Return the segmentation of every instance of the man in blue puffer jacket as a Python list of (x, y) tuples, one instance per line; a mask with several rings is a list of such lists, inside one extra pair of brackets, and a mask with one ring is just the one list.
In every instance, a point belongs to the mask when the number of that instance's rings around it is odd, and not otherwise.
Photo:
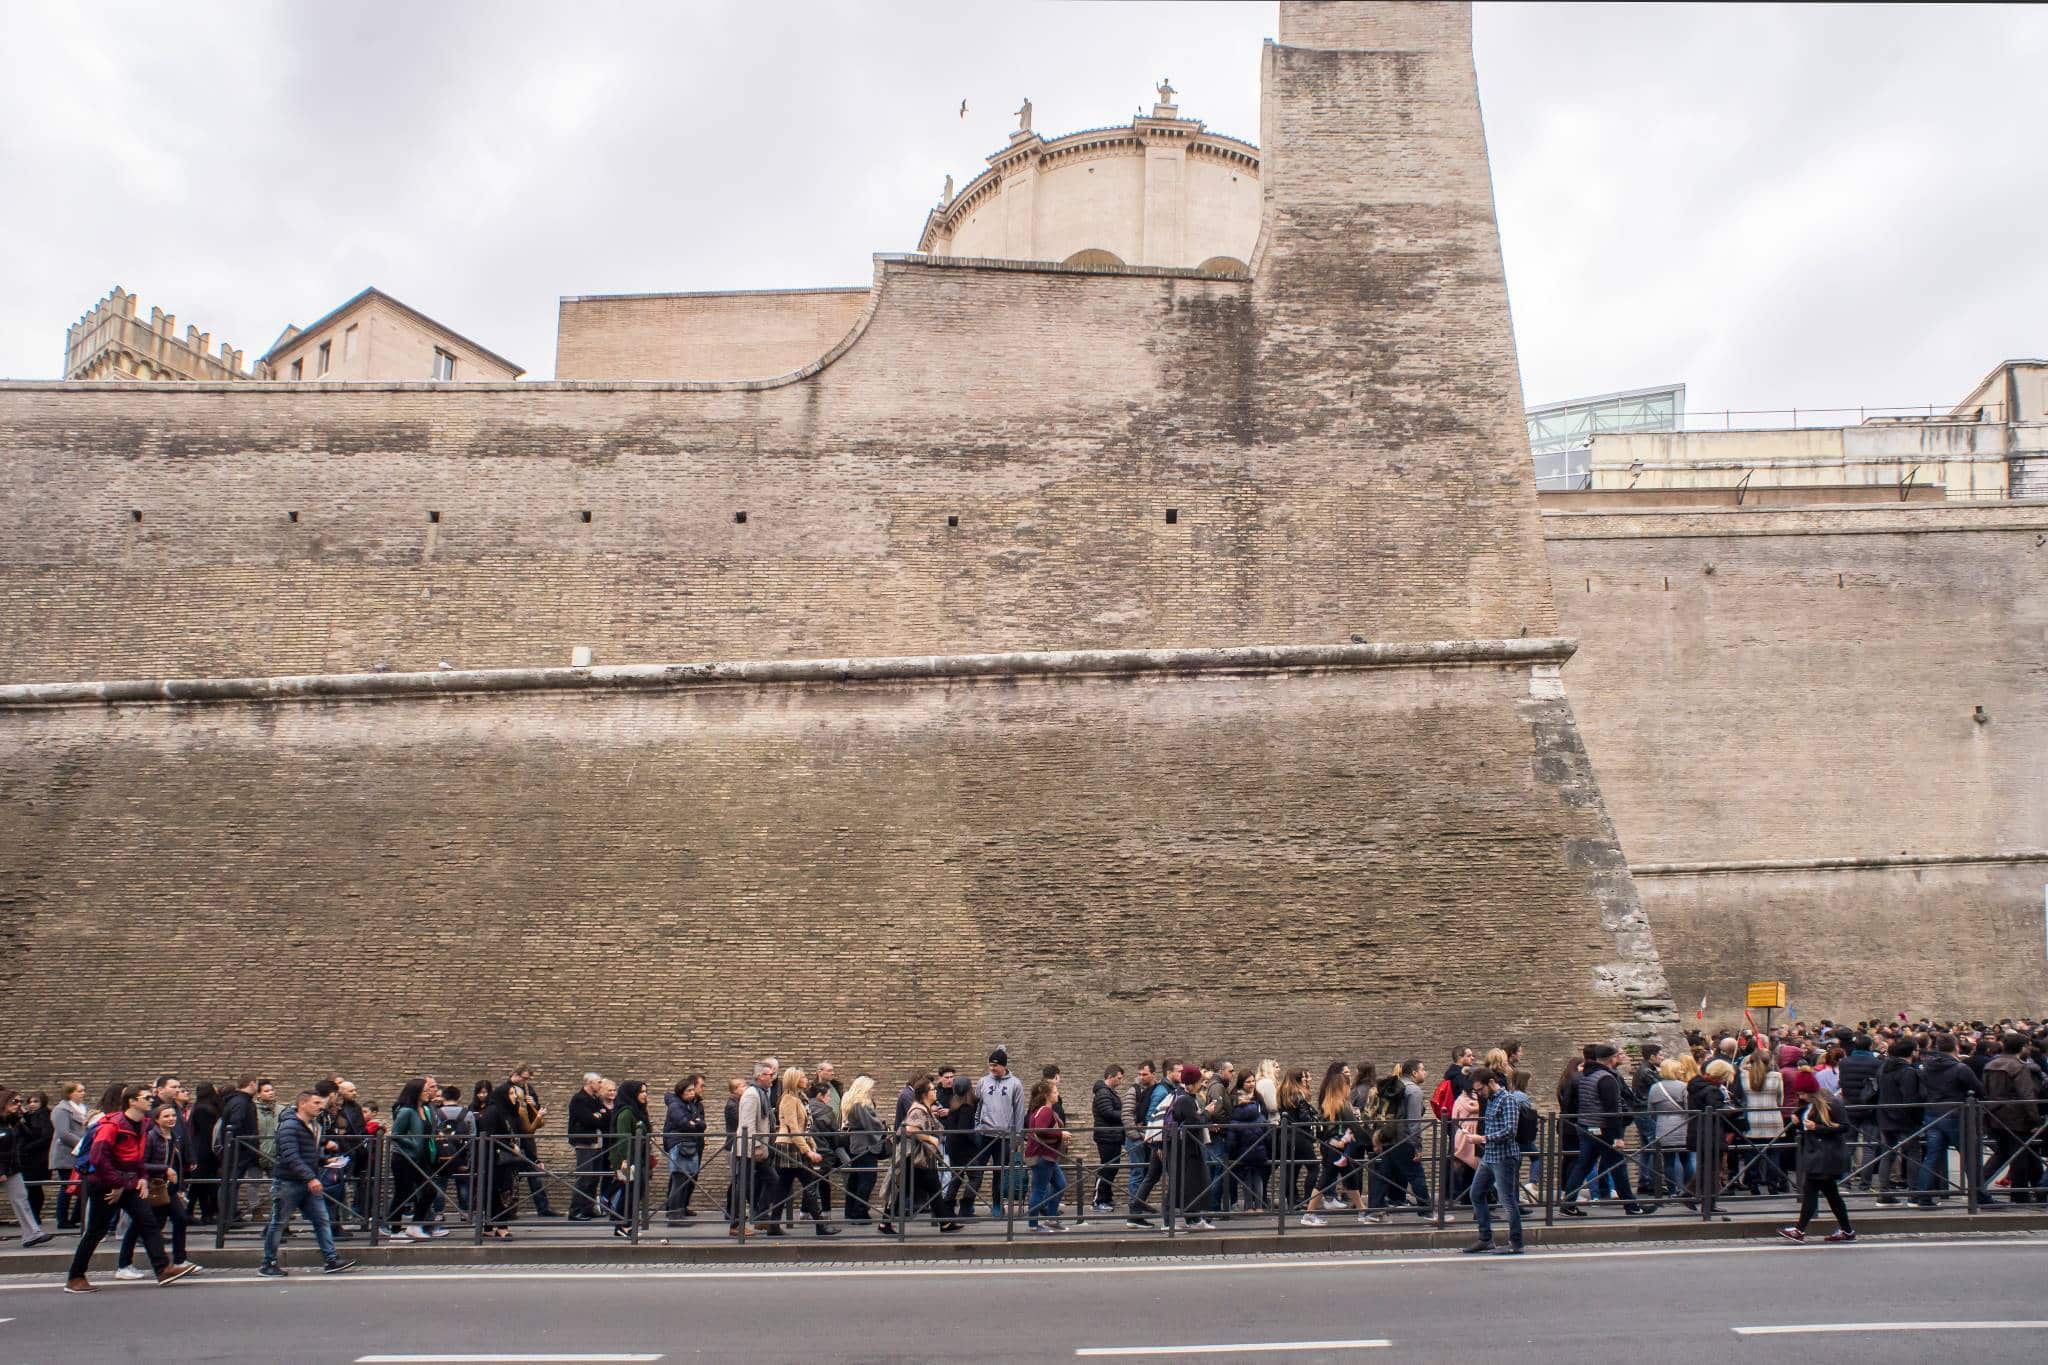
[(280, 1119), (277, 1129), (271, 1216), (264, 1237), (264, 1258), (257, 1274), (267, 1277), (284, 1277), (288, 1272), (278, 1263), (279, 1247), (284, 1230), (294, 1210), (302, 1210), (313, 1228), (324, 1262), (323, 1273), (336, 1274), (352, 1269), (356, 1263), (338, 1257), (326, 1210), (322, 1177), (322, 1155), (317, 1123), (326, 1101), (314, 1091), (302, 1091), (297, 1098), (294, 1110)]

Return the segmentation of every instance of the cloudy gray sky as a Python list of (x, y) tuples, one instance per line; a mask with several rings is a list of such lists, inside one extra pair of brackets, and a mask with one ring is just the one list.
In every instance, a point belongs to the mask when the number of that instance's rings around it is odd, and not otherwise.
[[(1025, 94), (1045, 134), (1127, 120), (1161, 74), (1173, 77), (1184, 113), (1256, 140), (1258, 44), (1275, 26), (1274, 4), (695, 3), (688, 6), (97, 4), (10, 2), (0, 17), (0, 376), (54, 377), (66, 327), (114, 282), (252, 353), (372, 282), (546, 377), (552, 372), (556, 300), (566, 294), (866, 283), (873, 251), (909, 250), (946, 173), (964, 181), (1002, 141)], [(1682, 379), (1695, 409), (1952, 402), (2001, 357), (2048, 353), (2048, 178), (2040, 143), (2048, 9), (2014, 9), (1479, 6), (1478, 59), (1527, 396), (1535, 402)]]

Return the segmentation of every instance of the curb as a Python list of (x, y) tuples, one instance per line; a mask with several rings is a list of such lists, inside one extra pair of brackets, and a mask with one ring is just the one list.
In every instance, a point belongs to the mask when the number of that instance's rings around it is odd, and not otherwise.
[[(1451, 1251), (1469, 1244), (1474, 1235), (1470, 1224), (1440, 1229), (1197, 1233), (1172, 1237), (1110, 1234), (1045, 1241), (1005, 1242), (970, 1236), (912, 1236), (908, 1241), (836, 1242), (819, 1246), (814, 1238), (779, 1239), (791, 1246), (752, 1238), (744, 1247), (730, 1242), (702, 1244), (554, 1242), (544, 1239), (481, 1247), (467, 1241), (370, 1247), (344, 1243), (343, 1252), (366, 1267), (574, 1265), (877, 1265), (961, 1261), (1042, 1261), (1169, 1257), (1208, 1258), (1244, 1255), (1353, 1253), (1363, 1251)], [(1762, 1238), (1782, 1222), (1782, 1216), (1733, 1220), (1589, 1221), (1546, 1227), (1538, 1223), (1525, 1225), (1525, 1243), (1533, 1249), (1594, 1245), (1729, 1241)], [(1859, 1227), (1867, 1236), (2048, 1231), (2048, 1213), (2002, 1212), (1994, 1215), (1940, 1214), (1864, 1214)], [(70, 1252), (40, 1250), (0, 1254), (0, 1275), (60, 1274), (69, 1266)], [(244, 1243), (217, 1250), (203, 1245), (193, 1248), (206, 1266), (223, 1269), (254, 1269), (261, 1260), (260, 1249)], [(310, 1246), (294, 1246), (286, 1263), (307, 1264), (313, 1253)], [(115, 1248), (110, 1242), (94, 1257), (95, 1270), (111, 1263)]]

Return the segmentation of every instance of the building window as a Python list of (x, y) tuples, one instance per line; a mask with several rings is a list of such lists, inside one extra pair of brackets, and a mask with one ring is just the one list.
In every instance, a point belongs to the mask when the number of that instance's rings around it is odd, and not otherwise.
[(348, 361), (354, 358), (356, 340), (357, 325), (350, 325), (344, 331), (344, 360)]
[(432, 379), (439, 381), (453, 380), (455, 373), (455, 356), (437, 347), (434, 352)]
[(318, 345), (316, 376), (324, 376), (329, 372), (331, 360), (331, 341), (323, 341)]
[(295, 381), (303, 379), (303, 358), (292, 360), (290, 371), (290, 378)]

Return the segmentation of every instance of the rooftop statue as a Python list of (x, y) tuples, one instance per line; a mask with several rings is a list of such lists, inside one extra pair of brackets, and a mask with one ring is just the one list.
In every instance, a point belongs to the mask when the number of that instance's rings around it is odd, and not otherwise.
[(1033, 106), (1029, 97), (1025, 97), (1017, 113), (1019, 120), (1018, 132), (1030, 132)]

